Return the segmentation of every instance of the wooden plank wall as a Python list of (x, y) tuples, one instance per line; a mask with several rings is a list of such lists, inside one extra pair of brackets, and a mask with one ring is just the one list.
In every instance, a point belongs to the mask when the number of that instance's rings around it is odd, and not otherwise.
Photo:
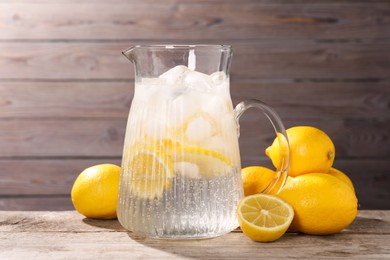
[[(0, 0), (0, 210), (57, 210), (72, 209), (69, 194), (74, 180), (81, 170), (88, 166), (105, 162), (120, 163), (127, 115), (133, 92), (133, 66), (120, 54), (123, 49), (135, 44), (198, 43), (232, 44), (234, 49), (232, 72), (232, 96), (235, 104), (246, 98), (259, 98), (273, 106), (282, 118), (286, 126), (309, 125), (319, 127), (329, 134), (335, 143), (337, 156), (334, 166), (349, 174), (355, 185), (362, 209), (390, 209), (389, 179), (390, 175), (390, 2), (386, 0), (379, 1), (339, 0), (224, 0), (169, 0), (165, 1), (101, 0)], [(252, 111), (243, 117), (240, 143), (243, 166), (269, 164), (262, 151), (273, 141), (273, 134), (264, 117)]]

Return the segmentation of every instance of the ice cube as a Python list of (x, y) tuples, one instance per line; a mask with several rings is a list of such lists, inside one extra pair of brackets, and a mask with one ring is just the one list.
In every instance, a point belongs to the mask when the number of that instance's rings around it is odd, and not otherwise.
[(181, 84), (184, 76), (185, 76), (186, 73), (190, 71), (186, 66), (182, 65), (179, 65), (172, 68), (159, 76), (159, 78), (164, 79), (166, 83), (170, 85)]
[(184, 74), (184, 76), (183, 80), (186, 87), (193, 90), (204, 92), (208, 92), (213, 88), (213, 84), (212, 80), (210, 76), (200, 72), (196, 71), (188, 71), (188, 72)]
[(191, 178), (200, 178), (199, 168), (198, 165), (197, 165), (193, 163), (183, 161), (181, 162), (177, 162), (173, 164), (173, 168), (175, 173), (176, 174), (184, 176)]
[(162, 82), (162, 79), (156, 78), (142, 78), (141, 80), (141, 84), (145, 86), (160, 86)]
[(212, 73), (210, 76), (214, 84), (218, 85), (221, 84), (226, 81), (227, 78), (225, 73), (222, 71), (219, 71)]
[(205, 148), (218, 152), (222, 154), (230, 159), (233, 165), (240, 165), (240, 156), (238, 144), (237, 140), (237, 136), (235, 136), (227, 137), (230, 135), (219, 136), (221, 135), (216, 135), (203, 141), (200, 145)]
[(231, 103), (230, 99), (227, 100), (227, 99), (218, 95), (213, 96), (209, 95), (203, 99), (202, 105), (202, 109), (206, 112), (210, 114), (213, 118), (220, 118), (225, 115), (228, 114), (232, 114), (232, 110)]
[(215, 132), (214, 129), (212, 121), (208, 118), (203, 117), (199, 116), (192, 120), (188, 125), (186, 131), (186, 135), (187, 139), (191, 141), (198, 142), (210, 137)]
[(201, 99), (200, 101), (198, 97), (187, 93), (183, 93), (185, 94), (180, 95), (173, 99), (172, 103), (170, 119), (170, 125), (173, 127), (178, 127), (184, 124), (185, 120), (191, 116), (192, 115), (196, 113), (196, 111), (200, 109)]
[(157, 139), (161, 137), (166, 135), (167, 128), (169, 123), (167, 119), (168, 119), (167, 107), (166, 102), (163, 102), (163, 100), (158, 100), (156, 97), (151, 99), (152, 106), (148, 106), (147, 109), (142, 112), (140, 111), (142, 118), (142, 122), (143, 128), (148, 137)]
[(218, 152), (225, 155), (229, 155), (228, 154), (231, 149), (229, 140), (227, 140), (221, 136), (213, 136), (205, 140), (201, 143), (202, 147)]

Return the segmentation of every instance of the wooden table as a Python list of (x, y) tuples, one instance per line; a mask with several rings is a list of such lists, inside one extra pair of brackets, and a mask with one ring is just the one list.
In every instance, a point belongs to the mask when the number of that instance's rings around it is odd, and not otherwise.
[(340, 234), (325, 236), (315, 236), (293, 233), (287, 233), (280, 239), (272, 243), (258, 243), (250, 240), (238, 229), (226, 235), (217, 238), (202, 240), (191, 240), (181, 241), (148, 239), (140, 237), (124, 230), (116, 220), (94, 220), (85, 218), (74, 211), (50, 212), (12, 211), (0, 211), (0, 259), (130, 259), (139, 258), (146, 259), (159, 258), (180, 259), (197, 258), (207, 259), (228, 258), (232, 259), (245, 258), (259, 258), (278, 259), (287, 257), (300, 259), (305, 258), (317, 259), (322, 258), (340, 258), (338, 257), (369, 259), (375, 258), (390, 259), (390, 211), (361, 211), (354, 223)]

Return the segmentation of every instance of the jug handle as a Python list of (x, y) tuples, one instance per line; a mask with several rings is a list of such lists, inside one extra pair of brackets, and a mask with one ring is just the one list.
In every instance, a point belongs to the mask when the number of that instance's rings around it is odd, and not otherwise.
[(290, 154), (289, 143), (287, 134), (284, 126), (280, 118), (276, 112), (269, 106), (263, 102), (259, 100), (255, 99), (249, 99), (241, 102), (234, 109), (236, 118), (237, 126), (237, 133), (239, 138), (240, 132), (239, 119), (244, 112), (250, 108), (255, 108), (259, 109), (264, 113), (271, 123), (273, 127), (277, 137), (279, 144), (280, 149), (279, 152), (279, 164), (277, 167), (277, 174), (267, 187), (262, 193), (268, 193), (277, 194), (283, 187), (287, 179), (289, 166)]

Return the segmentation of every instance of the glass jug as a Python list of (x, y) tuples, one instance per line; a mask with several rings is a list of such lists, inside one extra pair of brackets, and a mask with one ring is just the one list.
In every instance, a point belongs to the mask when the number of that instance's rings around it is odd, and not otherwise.
[(232, 55), (232, 47), (224, 45), (201, 45), (159, 46), (133, 46), (122, 53), (135, 64), (135, 91), (129, 114), (124, 144), (117, 213), (121, 225), (132, 232), (146, 237), (178, 239), (189, 238), (207, 238), (221, 235), (237, 228), (236, 207), (238, 202), (243, 196), (238, 139), (239, 131), (238, 119), (245, 110), (251, 107), (259, 108), (270, 119), (281, 144), (281, 164), (273, 180), (271, 180), (264, 192), (277, 191), (282, 187), (287, 177), (287, 170), (289, 158), (288, 141), (284, 127), (279, 118), (271, 108), (257, 100), (248, 100), (240, 103), (233, 109), (229, 88), (229, 71)]

